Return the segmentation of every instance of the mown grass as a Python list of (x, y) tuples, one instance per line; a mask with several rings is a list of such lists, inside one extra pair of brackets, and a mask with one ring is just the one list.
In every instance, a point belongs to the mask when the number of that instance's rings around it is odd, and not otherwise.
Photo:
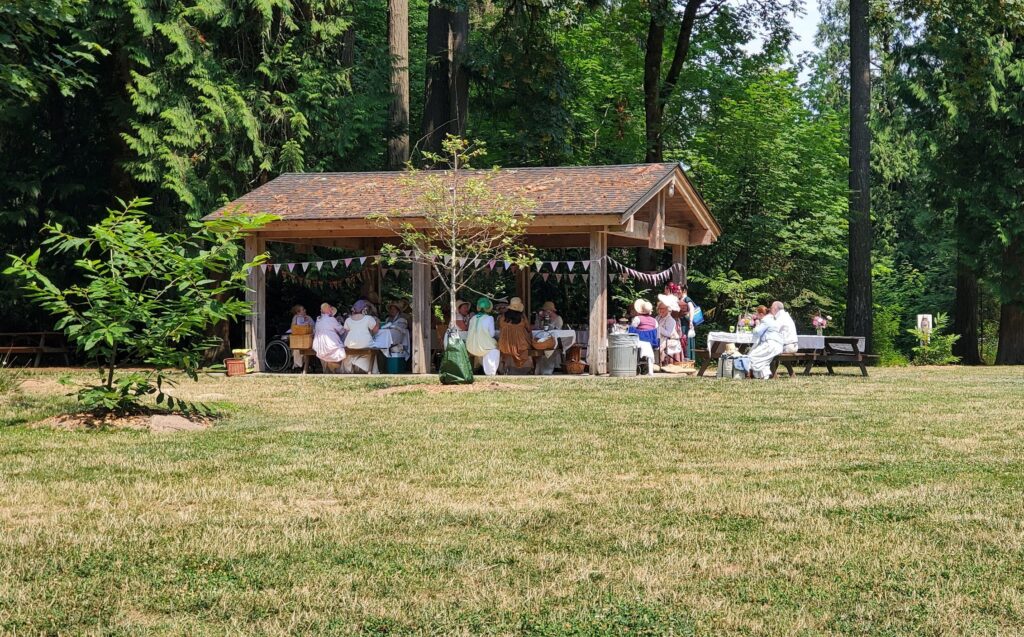
[(38, 390), (0, 406), (0, 629), (16, 634), (370, 634), (677, 635), (694, 634), (1007, 635), (1024, 633), (1024, 433), (1024, 374), (1019, 369), (874, 369), (870, 379), (819, 376), (767, 383), (682, 379), (641, 380), (501, 379), (517, 389), (445, 394), (419, 390), (381, 395), (387, 379), (268, 377), (209, 380), (180, 387), (189, 397), (225, 405), (226, 415), (211, 431), (160, 436), (136, 432), (62, 432), (27, 426), (71, 403)]

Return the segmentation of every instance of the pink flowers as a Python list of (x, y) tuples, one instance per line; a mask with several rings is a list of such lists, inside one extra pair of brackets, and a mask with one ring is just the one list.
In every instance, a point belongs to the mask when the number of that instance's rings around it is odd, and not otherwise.
[(832, 316), (827, 316), (815, 315), (812, 319), (812, 325), (817, 329), (823, 329), (828, 326), (828, 322), (832, 320)]

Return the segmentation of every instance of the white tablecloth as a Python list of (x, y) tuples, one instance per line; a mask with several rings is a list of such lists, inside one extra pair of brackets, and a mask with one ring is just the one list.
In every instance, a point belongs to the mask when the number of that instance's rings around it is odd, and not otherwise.
[(399, 344), (404, 346), (404, 351), (400, 354), (395, 355), (408, 359), (411, 355), (411, 350), (407, 333), (401, 330), (397, 330), (386, 328), (381, 328), (374, 337), (371, 348), (381, 350), (384, 355), (389, 357), (392, 355), (390, 350), (393, 345)]
[[(754, 340), (753, 332), (709, 332), (707, 339), (709, 351), (714, 358), (714, 350), (729, 343), (740, 345), (745, 344), (753, 344)], [(812, 335), (798, 335), (798, 348), (802, 350), (824, 350), (827, 335)], [(866, 340), (860, 338), (858, 347), (863, 353)]]

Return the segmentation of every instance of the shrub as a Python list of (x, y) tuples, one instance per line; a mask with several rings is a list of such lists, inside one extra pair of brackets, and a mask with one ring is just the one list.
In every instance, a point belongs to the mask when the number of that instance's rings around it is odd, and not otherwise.
[(959, 362), (960, 358), (952, 353), (953, 346), (961, 336), (956, 334), (941, 334), (948, 322), (948, 314), (940, 313), (935, 316), (933, 329), (929, 334), (916, 328), (907, 331), (919, 340), (919, 345), (913, 348), (914, 355), (912, 361), (914, 365), (946, 365)]
[[(268, 216), (234, 216), (209, 224), (194, 222), (182, 233), (159, 233), (150, 226), (143, 210), (150, 201), (137, 198), (116, 210), (109, 210), (106, 218), (89, 228), (86, 237), (68, 235), (59, 224), (48, 224), (42, 248), (27, 257), (12, 256), (13, 263), (5, 272), (19, 278), (28, 294), (59, 319), (55, 327), (64, 331), (69, 341), (101, 368), (99, 382), (83, 387), (77, 394), (80, 404), (90, 411), (126, 413), (144, 409), (143, 400), (149, 396), (173, 409), (186, 411), (206, 408), (170, 398), (163, 390), (170, 383), (167, 370), (177, 368), (196, 381), (204, 351), (218, 342), (203, 332), (210, 324), (239, 317), (250, 309), (239, 297), (245, 288), (247, 267), (256, 267), (265, 260), (265, 255), (242, 267), (242, 235), (270, 220)], [(52, 255), (72, 254), (83, 283), (60, 289), (38, 268), (41, 249)], [(153, 370), (118, 374), (119, 367), (129, 360), (153, 366)]]

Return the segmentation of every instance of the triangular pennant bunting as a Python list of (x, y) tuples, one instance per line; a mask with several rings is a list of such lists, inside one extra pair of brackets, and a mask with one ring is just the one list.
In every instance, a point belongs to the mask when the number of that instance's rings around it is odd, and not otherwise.
[(367, 259), (368, 258), (364, 256), (359, 258), (359, 261), (361, 265), (365, 265)]
[(352, 258), (347, 258), (343, 261), (346, 268), (351, 266), (351, 264), (353, 260)]
[(506, 271), (510, 269), (511, 263), (510, 261), (503, 261), (504, 267)]
[(545, 282), (546, 281), (549, 279), (550, 273), (541, 273), (542, 278)]
[(572, 271), (576, 262), (574, 261), (569, 261), (565, 263), (567, 263), (567, 267), (569, 271)]
[(294, 269), (296, 265), (296, 263), (288, 263), (287, 265), (288, 269), (290, 272), (294, 271)]
[(584, 271), (588, 271), (591, 262), (589, 261), (583, 261), (582, 263)]

